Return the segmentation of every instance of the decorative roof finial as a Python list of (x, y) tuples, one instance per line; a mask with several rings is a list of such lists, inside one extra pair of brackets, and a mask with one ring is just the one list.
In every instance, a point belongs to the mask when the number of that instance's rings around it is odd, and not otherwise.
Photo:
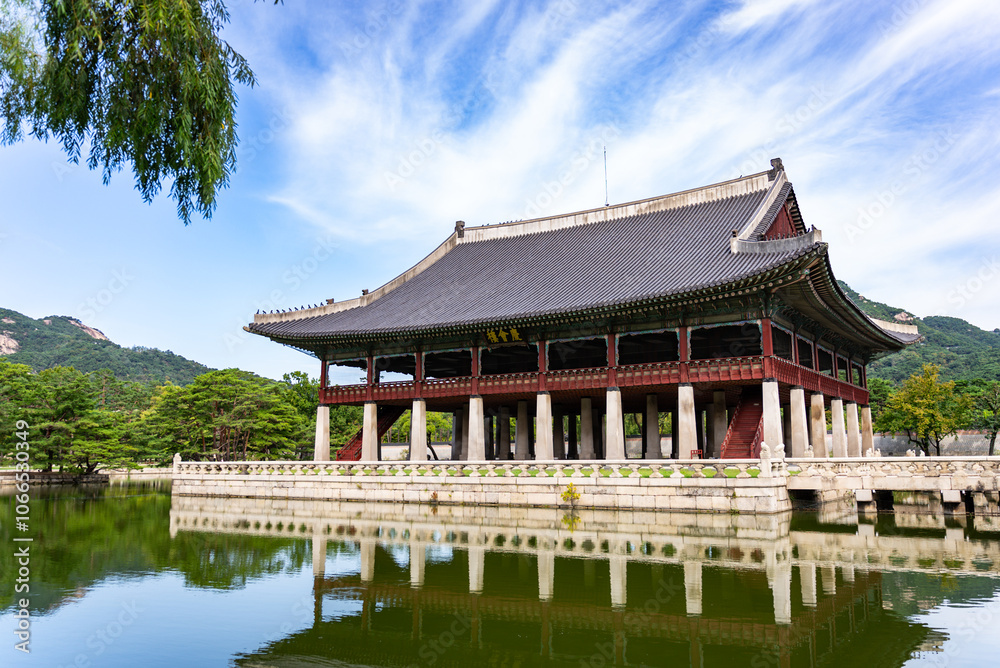
[(778, 172), (784, 170), (782, 161), (781, 157), (771, 158), (770, 162), (772, 169), (768, 173), (768, 180), (773, 181), (777, 176)]
[(464, 233), (465, 221), (458, 220), (455, 224), (455, 231), (458, 238), (464, 237)]

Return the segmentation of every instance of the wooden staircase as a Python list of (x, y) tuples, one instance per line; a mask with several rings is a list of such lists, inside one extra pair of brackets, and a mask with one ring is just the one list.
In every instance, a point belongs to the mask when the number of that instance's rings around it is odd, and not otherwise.
[[(377, 437), (379, 441), (405, 411), (406, 407), (390, 406), (378, 406), (377, 413)], [(357, 461), (361, 458), (363, 430), (362, 428), (336, 453), (336, 461)]]
[(763, 418), (762, 399), (760, 391), (745, 389), (734, 413), (722, 445), (720, 458), (725, 459), (746, 459), (759, 457), (762, 436)]

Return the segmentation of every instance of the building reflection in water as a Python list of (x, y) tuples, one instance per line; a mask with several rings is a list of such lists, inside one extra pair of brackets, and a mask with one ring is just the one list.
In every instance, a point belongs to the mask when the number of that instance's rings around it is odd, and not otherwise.
[[(885, 600), (884, 579), (900, 574), (939, 579), (940, 572), (992, 577), (991, 590), (1000, 588), (1000, 540), (957, 526), (932, 536), (926, 529), (906, 531), (889, 524), (819, 524), (811, 517), (584, 511), (569, 520), (558, 510), (282, 501), (173, 497), (171, 532), (188, 530), (310, 536), (313, 544), (313, 625), (234, 660), (240, 666), (343, 665), (405, 665), (728, 666), (811, 666), (834, 665), (900, 666), (916, 652), (940, 647), (943, 638), (927, 627), (907, 620)], [(346, 574), (327, 575), (327, 553), (335, 543), (355, 553), (357, 568)], [(338, 614), (324, 614), (324, 605), (338, 608)]]

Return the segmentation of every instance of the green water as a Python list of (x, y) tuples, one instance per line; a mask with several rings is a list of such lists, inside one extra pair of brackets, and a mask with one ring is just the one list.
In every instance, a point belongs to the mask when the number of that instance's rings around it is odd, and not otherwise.
[[(1000, 656), (1000, 533), (973, 517), (880, 516), (875, 524), (858, 523), (850, 514), (808, 513), (770, 517), (506, 509), (172, 498), (164, 487), (33, 490), (28, 532), (12, 527), (13, 499), (4, 496), (0, 536), (6, 548), (0, 553), (1, 665), (23, 666), (674, 666), (994, 666)], [(17, 567), (13, 537), (30, 536), (30, 655), (14, 650)]]

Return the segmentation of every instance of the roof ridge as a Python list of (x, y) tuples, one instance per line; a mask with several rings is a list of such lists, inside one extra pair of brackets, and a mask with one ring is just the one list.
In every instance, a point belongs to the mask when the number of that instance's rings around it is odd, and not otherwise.
[(770, 183), (769, 171), (755, 174), (701, 187), (645, 199), (570, 213), (518, 221), (464, 228), (463, 234), (458, 240), (459, 244), (470, 243), (551, 231), (623, 218), (649, 213), (664, 211), (735, 197), (767, 189)]
[(458, 223), (454, 232), (433, 251), (412, 267), (373, 291), (364, 293), (359, 297), (338, 302), (332, 302), (314, 307), (275, 313), (257, 313), (254, 317), (254, 324), (295, 321), (331, 314), (367, 305), (385, 295), (430, 267), (459, 244), (463, 244), (558, 230), (633, 216), (670, 210), (727, 199), (771, 188), (775, 170), (767, 171), (679, 192), (600, 208), (521, 221), (465, 228), (463, 223)]

